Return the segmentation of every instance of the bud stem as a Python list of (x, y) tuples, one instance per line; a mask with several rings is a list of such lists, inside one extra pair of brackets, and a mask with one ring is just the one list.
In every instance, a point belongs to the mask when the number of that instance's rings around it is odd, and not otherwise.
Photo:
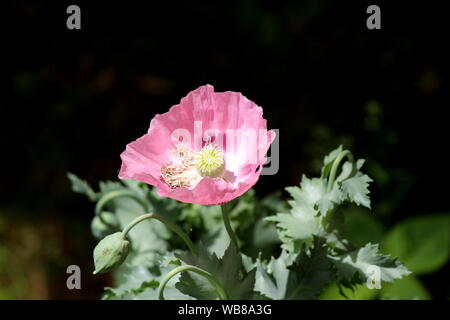
[(351, 152), (347, 150), (344, 150), (336, 157), (331, 168), (328, 181), (328, 187), (327, 189), (329, 193), (332, 190), (338, 168), (340, 163), (346, 156), (348, 159), (351, 163), (353, 167), (352, 171), (353, 170), (355, 169), (355, 165), (354, 158)]
[(108, 203), (113, 200), (117, 198), (123, 197), (127, 197), (132, 199), (138, 202), (146, 211), (149, 210), (148, 207), (147, 203), (146, 203), (140, 198), (131, 192), (127, 190), (116, 190), (107, 193), (100, 198), (96, 205), (95, 210), (96, 215), (97, 215), (104, 224), (109, 225), (111, 225), (106, 221), (105, 221), (101, 214), (103, 207)]
[(210, 273), (200, 268), (190, 265), (184, 265), (176, 268), (172, 270), (165, 276), (161, 282), (159, 292), (159, 300), (165, 300), (163, 292), (165, 287), (169, 280), (177, 274), (185, 271), (189, 271), (194, 272), (202, 276), (207, 279), (216, 290), (218, 295), (221, 300), (229, 300), (226, 293), (222, 286), (216, 278)]
[(196, 255), (197, 254), (197, 250), (195, 246), (186, 233), (179, 227), (168, 219), (162, 216), (155, 213), (149, 213), (140, 216), (135, 219), (127, 225), (125, 229), (122, 232), (123, 238), (125, 238), (131, 229), (136, 225), (144, 220), (149, 219), (156, 219), (160, 221), (166, 225), (169, 229), (179, 235), (189, 248), (192, 253)]

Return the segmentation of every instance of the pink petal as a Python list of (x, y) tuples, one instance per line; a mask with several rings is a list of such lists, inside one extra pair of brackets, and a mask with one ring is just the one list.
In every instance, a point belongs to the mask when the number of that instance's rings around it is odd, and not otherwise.
[[(229, 92), (215, 93), (212, 85), (205, 85), (191, 92), (176, 105), (170, 108), (168, 112), (155, 116), (152, 120), (147, 134), (129, 144), (121, 156), (122, 162), (119, 178), (135, 179), (156, 186), (160, 195), (172, 198), (180, 201), (208, 205), (213, 205), (225, 203), (241, 195), (253, 186), (258, 180), (266, 158), (264, 157), (275, 137), (275, 133), (267, 130), (266, 120), (262, 116), (262, 108), (239, 93), (235, 92)], [(228, 181), (220, 178), (203, 178), (194, 188), (170, 188), (160, 177), (161, 166), (171, 161), (170, 152), (175, 148), (171, 136), (176, 129), (184, 129), (190, 136), (190, 149), (198, 151), (203, 144), (200, 136), (198, 141), (194, 141), (195, 131), (195, 121), (201, 122), (203, 134), (213, 129), (217, 136), (217, 141), (224, 149), (226, 156), (226, 169), (233, 178)], [(259, 138), (255, 141), (242, 138), (237, 139), (235, 145), (226, 142), (226, 137), (230, 137), (227, 130), (239, 129), (244, 132), (254, 130)]]

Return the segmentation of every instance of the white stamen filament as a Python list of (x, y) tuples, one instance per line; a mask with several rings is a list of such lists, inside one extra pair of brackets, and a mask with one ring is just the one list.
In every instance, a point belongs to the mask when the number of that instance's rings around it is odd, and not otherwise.
[(166, 183), (172, 188), (185, 187), (189, 188), (193, 187), (204, 177), (221, 178), (225, 169), (225, 162), (223, 153), (219, 148), (212, 144), (208, 144), (194, 155), (192, 152), (181, 146), (177, 146), (173, 152), (172, 157), (172, 162), (161, 167), (161, 176)]

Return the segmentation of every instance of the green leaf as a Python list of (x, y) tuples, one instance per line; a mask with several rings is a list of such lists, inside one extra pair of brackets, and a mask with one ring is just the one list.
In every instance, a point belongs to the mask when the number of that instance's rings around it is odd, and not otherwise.
[(223, 224), (223, 221), (221, 219), (221, 210), (220, 206), (208, 206), (196, 205), (196, 204), (192, 206), (196, 208), (197, 208), (198, 211), (202, 219), (203, 225), (205, 230), (212, 230), (217, 228), (218, 226)]
[[(158, 291), (160, 282), (165, 275), (179, 264), (171, 252), (163, 257), (160, 254), (155, 260), (154, 266), (150, 268), (143, 266), (133, 266), (129, 264), (123, 265), (115, 275), (115, 281), (117, 284), (115, 288), (105, 288), (105, 294), (102, 299), (111, 300), (158, 300)], [(174, 287), (179, 278), (177, 274), (167, 285), (164, 292), (166, 299), (191, 299), (191, 297), (183, 294)]]
[(342, 281), (344, 284), (349, 285), (366, 283), (368, 279), (370, 279), (373, 274), (374, 270), (378, 270), (382, 281), (391, 282), (411, 273), (399, 262), (387, 255), (381, 255), (379, 252), (379, 248), (378, 244), (371, 244), (369, 243), (361, 248), (357, 249), (335, 256), (330, 256), (333, 262), (337, 272), (338, 280)]
[(420, 281), (413, 275), (409, 275), (392, 283), (387, 284), (382, 287), (381, 294), (381, 299), (386, 299), (407, 300), (412, 299), (427, 300), (431, 299), (430, 294)]
[[(131, 194), (140, 200), (140, 201), (128, 196), (116, 197), (106, 203), (106, 207), (110, 211), (114, 213), (119, 223), (120, 229), (124, 229), (130, 222), (139, 216), (146, 213), (146, 208), (143, 207), (142, 203), (151, 208), (158, 207), (158, 214), (171, 218), (174, 214), (166, 209), (167, 202), (156, 196), (151, 196), (147, 186), (128, 180), (124, 180), (124, 184), (117, 182), (106, 181), (99, 184), (102, 198), (107, 197), (110, 192), (126, 191), (125, 194)], [(145, 220), (134, 227), (128, 234), (132, 242), (134, 252), (142, 252), (145, 254), (152, 250), (162, 253), (169, 247), (168, 242), (170, 238), (171, 234), (165, 225), (158, 221), (154, 220)]]
[(314, 237), (314, 245), (309, 255), (304, 250), (300, 253), (295, 261), (289, 268), (290, 271), (286, 291), (286, 299), (291, 300), (310, 300), (317, 299), (318, 296), (332, 278), (331, 263), (327, 255), (327, 250), (324, 239), (318, 237)]
[(323, 236), (326, 240), (327, 244), (330, 249), (345, 250), (348, 246), (348, 240), (342, 237), (345, 229), (345, 223), (343, 209), (339, 208), (333, 211), (324, 218), (322, 224), (324, 228), (324, 232)]
[(98, 196), (94, 191), (89, 185), (87, 182), (79, 178), (75, 175), (71, 173), (67, 173), (67, 176), (70, 181), (72, 185), (72, 189), (74, 192), (86, 195), (89, 199), (89, 200), (93, 201), (97, 200)]
[(284, 250), (281, 255), (276, 259), (273, 256), (267, 264), (264, 263), (258, 258), (256, 262), (255, 291), (259, 292), (265, 296), (274, 300), (279, 300), (284, 299), (286, 292), (287, 285), (288, 281), (289, 272), (288, 267), (288, 262), (286, 256), (287, 254)]
[[(370, 207), (368, 184), (371, 180), (368, 176), (363, 174), (359, 171), (364, 163), (364, 159), (359, 159), (356, 163), (355, 169), (348, 161), (344, 163), (342, 171), (331, 188), (328, 188), (326, 175), (321, 178), (316, 178), (310, 179), (303, 175), (300, 187), (289, 187), (285, 189), (290, 193), (294, 200), (289, 201), (291, 208), (290, 213), (279, 213), (275, 216), (267, 217), (266, 221), (275, 222), (278, 230), (279, 238), (283, 243), (282, 247), (291, 252), (297, 252), (302, 244), (310, 245), (313, 235), (325, 236), (323, 221), (337, 205), (341, 205), (344, 200), (352, 201), (359, 205)], [(330, 165), (342, 150), (341, 146), (325, 158), (323, 171), (327, 172), (326, 166)], [(325, 230), (330, 234), (328, 238), (335, 237), (337, 230)]]
[[(176, 201), (158, 196), (155, 190), (151, 193), (147, 185), (133, 180), (122, 180), (122, 182), (103, 181), (99, 183), (99, 192), (95, 193), (91, 187), (84, 181), (69, 172), (68, 177), (72, 183), (73, 191), (85, 194), (92, 200), (103, 200), (102, 208), (99, 208), (102, 219), (98, 216), (94, 217), (91, 223), (91, 229), (94, 235), (100, 239), (114, 232), (120, 231), (124, 228), (134, 219), (140, 215), (146, 213), (148, 209), (157, 210), (159, 214), (164, 216), (170, 219), (178, 216), (180, 209), (176, 204)], [(129, 261), (132, 257), (133, 264), (136, 265), (139, 261), (148, 265), (155, 263), (150, 260), (155, 257), (155, 252), (164, 253), (169, 247), (168, 241), (171, 236), (171, 232), (161, 222), (154, 220), (147, 220), (142, 222), (130, 231), (128, 235), (132, 243)], [(108, 198), (112, 193), (116, 193), (112, 198)], [(121, 196), (117, 196), (118, 192)]]
[[(261, 199), (257, 199), (254, 195), (247, 193), (245, 195), (249, 194), (249, 198), (239, 200), (252, 204), (247, 206), (236, 206), (236, 210), (232, 210), (231, 218), (235, 225), (235, 229), (238, 237), (241, 241), (242, 245), (242, 250), (254, 257), (260, 254), (265, 257), (271, 255), (274, 249), (280, 246), (280, 242), (276, 227), (273, 223), (269, 223), (263, 219), (269, 215), (273, 215), (280, 210), (288, 210), (287, 202), (281, 199), (281, 192), (271, 194)], [(237, 215), (232, 214), (237, 211)], [(242, 197), (237, 198), (241, 199)]]
[(356, 175), (341, 182), (341, 187), (344, 197), (346, 197), (351, 201), (358, 205), (362, 205), (370, 209), (370, 200), (368, 196), (369, 192), (368, 188), (369, 182), (373, 181), (369, 176), (361, 173), (362, 172), (357, 172)]
[[(230, 243), (222, 258), (218, 258), (214, 253), (210, 254), (204, 246), (199, 246), (199, 251), (198, 256), (188, 252), (177, 256), (186, 264), (198, 267), (208, 272), (214, 276), (223, 287), (229, 299), (235, 300), (250, 299), (253, 297), (253, 291), (255, 279), (255, 269), (242, 275), (241, 273), (242, 267), (242, 258), (234, 244)], [(181, 292), (198, 299), (217, 299), (217, 294), (211, 285), (204, 277), (187, 272), (183, 272), (176, 286)]]
[(329, 193), (327, 190), (327, 185), (325, 180), (318, 178), (314, 178), (310, 179), (303, 175), (302, 180), (300, 184), (300, 188), (296, 187), (287, 187), (286, 189), (294, 199), (296, 203), (296, 205), (304, 210), (308, 210), (315, 215), (319, 214), (326, 215), (328, 211), (332, 209), (335, 204), (341, 203), (342, 193), (336, 185)]
[(215, 228), (211, 230), (207, 230), (207, 232), (201, 237), (201, 241), (206, 247), (209, 253), (215, 253), (220, 256), (223, 255), (228, 246), (230, 242), (229, 236), (223, 224), (219, 224)]
[(448, 261), (450, 253), (450, 235), (449, 231), (450, 221), (450, 214), (434, 214), (420, 216), (408, 219), (395, 226), (386, 236), (382, 246), (383, 252), (388, 252), (399, 257), (412, 272), (416, 274), (423, 274), (430, 273), (440, 268)]
[[(343, 164), (341, 172), (334, 183), (338, 186), (339, 193), (335, 193), (340, 201), (346, 199), (357, 204), (370, 208), (370, 200), (368, 196), (369, 192), (368, 188), (369, 182), (373, 181), (370, 177), (362, 173), (360, 170), (366, 160), (359, 158), (356, 162), (355, 167), (348, 161)], [(343, 150), (341, 146), (328, 155), (324, 160), (324, 166), (322, 169), (322, 174), (321, 178), (325, 181), (327, 178), (335, 159)]]
[(142, 182), (134, 180), (128, 179), (122, 179), (121, 181), (124, 186), (128, 189), (134, 193), (139, 197), (143, 199), (147, 198), (149, 195), (150, 191), (147, 185)]
[(141, 266), (137, 266), (133, 267), (127, 265), (122, 268), (122, 272), (120, 273), (118, 278), (119, 282), (115, 288), (106, 287), (106, 296), (103, 297), (103, 299), (123, 299), (125, 294), (134, 293), (140, 292), (142, 287), (151, 282), (156, 281), (156, 275), (151, 273), (149, 269), (145, 267)]
[[(277, 215), (268, 217), (264, 220), (276, 223), (280, 240), (283, 242), (282, 248), (291, 252), (298, 252), (303, 244), (311, 245), (313, 235), (317, 235), (323, 233), (322, 222), (323, 216), (319, 215), (318, 201), (321, 200), (326, 188), (323, 184), (323, 180), (317, 179), (310, 180), (303, 175), (301, 187), (289, 187), (285, 189), (290, 193), (294, 200), (289, 201), (291, 208), (290, 213), (278, 213)], [(322, 208), (326, 207), (323, 203)], [(324, 202), (329, 201), (324, 199)]]
[(293, 215), (280, 213), (275, 216), (266, 218), (267, 221), (275, 222), (277, 226), (280, 239), (283, 243), (282, 248), (290, 252), (298, 252), (302, 245), (310, 246), (312, 242), (313, 234), (319, 234), (322, 229), (321, 226), (321, 222), (320, 218), (304, 215)]
[(358, 159), (356, 162), (356, 168), (353, 168), (353, 165), (348, 161), (345, 162), (342, 167), (341, 172), (336, 178), (336, 182), (341, 182), (357, 174), (361, 169), (365, 162), (365, 160), (363, 159)]

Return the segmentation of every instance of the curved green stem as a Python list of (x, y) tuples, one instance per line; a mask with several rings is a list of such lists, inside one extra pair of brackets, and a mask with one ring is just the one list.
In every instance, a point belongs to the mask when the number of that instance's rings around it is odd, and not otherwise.
[(331, 168), (328, 181), (328, 189), (327, 187), (328, 193), (332, 188), (335, 181), (336, 175), (337, 170), (341, 161), (346, 157), (348, 158), (352, 165), (354, 170), (355, 165), (354, 158), (351, 152), (347, 150), (344, 150), (336, 157)]
[(108, 203), (113, 200), (117, 198), (124, 197), (128, 197), (136, 201), (143, 207), (145, 211), (149, 211), (149, 209), (147, 203), (137, 196), (131, 192), (127, 190), (116, 190), (107, 193), (100, 198), (96, 205), (95, 209), (95, 213), (100, 219), (103, 223), (108, 224), (102, 217), (101, 214), (103, 207)]
[(165, 300), (163, 292), (169, 280), (177, 274), (185, 271), (189, 271), (194, 272), (202, 276), (207, 279), (216, 290), (218, 295), (221, 300), (228, 300), (226, 293), (222, 286), (214, 276), (208, 272), (200, 268), (194, 266), (188, 265), (184, 265), (176, 268), (172, 270), (165, 276), (161, 282), (159, 290), (159, 300)]
[(222, 215), (225, 227), (228, 234), (231, 240), (236, 247), (237, 248), (239, 248), (238, 244), (238, 240), (236, 235), (231, 226), (229, 218), (229, 212), (222, 204), (221, 209)]
[(164, 217), (155, 213), (150, 213), (139, 216), (128, 224), (122, 232), (124, 239), (130, 230), (136, 225), (142, 221), (148, 219), (156, 219), (160, 221), (166, 225), (169, 229), (179, 235), (183, 240), (189, 248), (193, 254), (197, 254), (197, 250), (195, 246), (186, 233), (182, 229), (172, 222)]

